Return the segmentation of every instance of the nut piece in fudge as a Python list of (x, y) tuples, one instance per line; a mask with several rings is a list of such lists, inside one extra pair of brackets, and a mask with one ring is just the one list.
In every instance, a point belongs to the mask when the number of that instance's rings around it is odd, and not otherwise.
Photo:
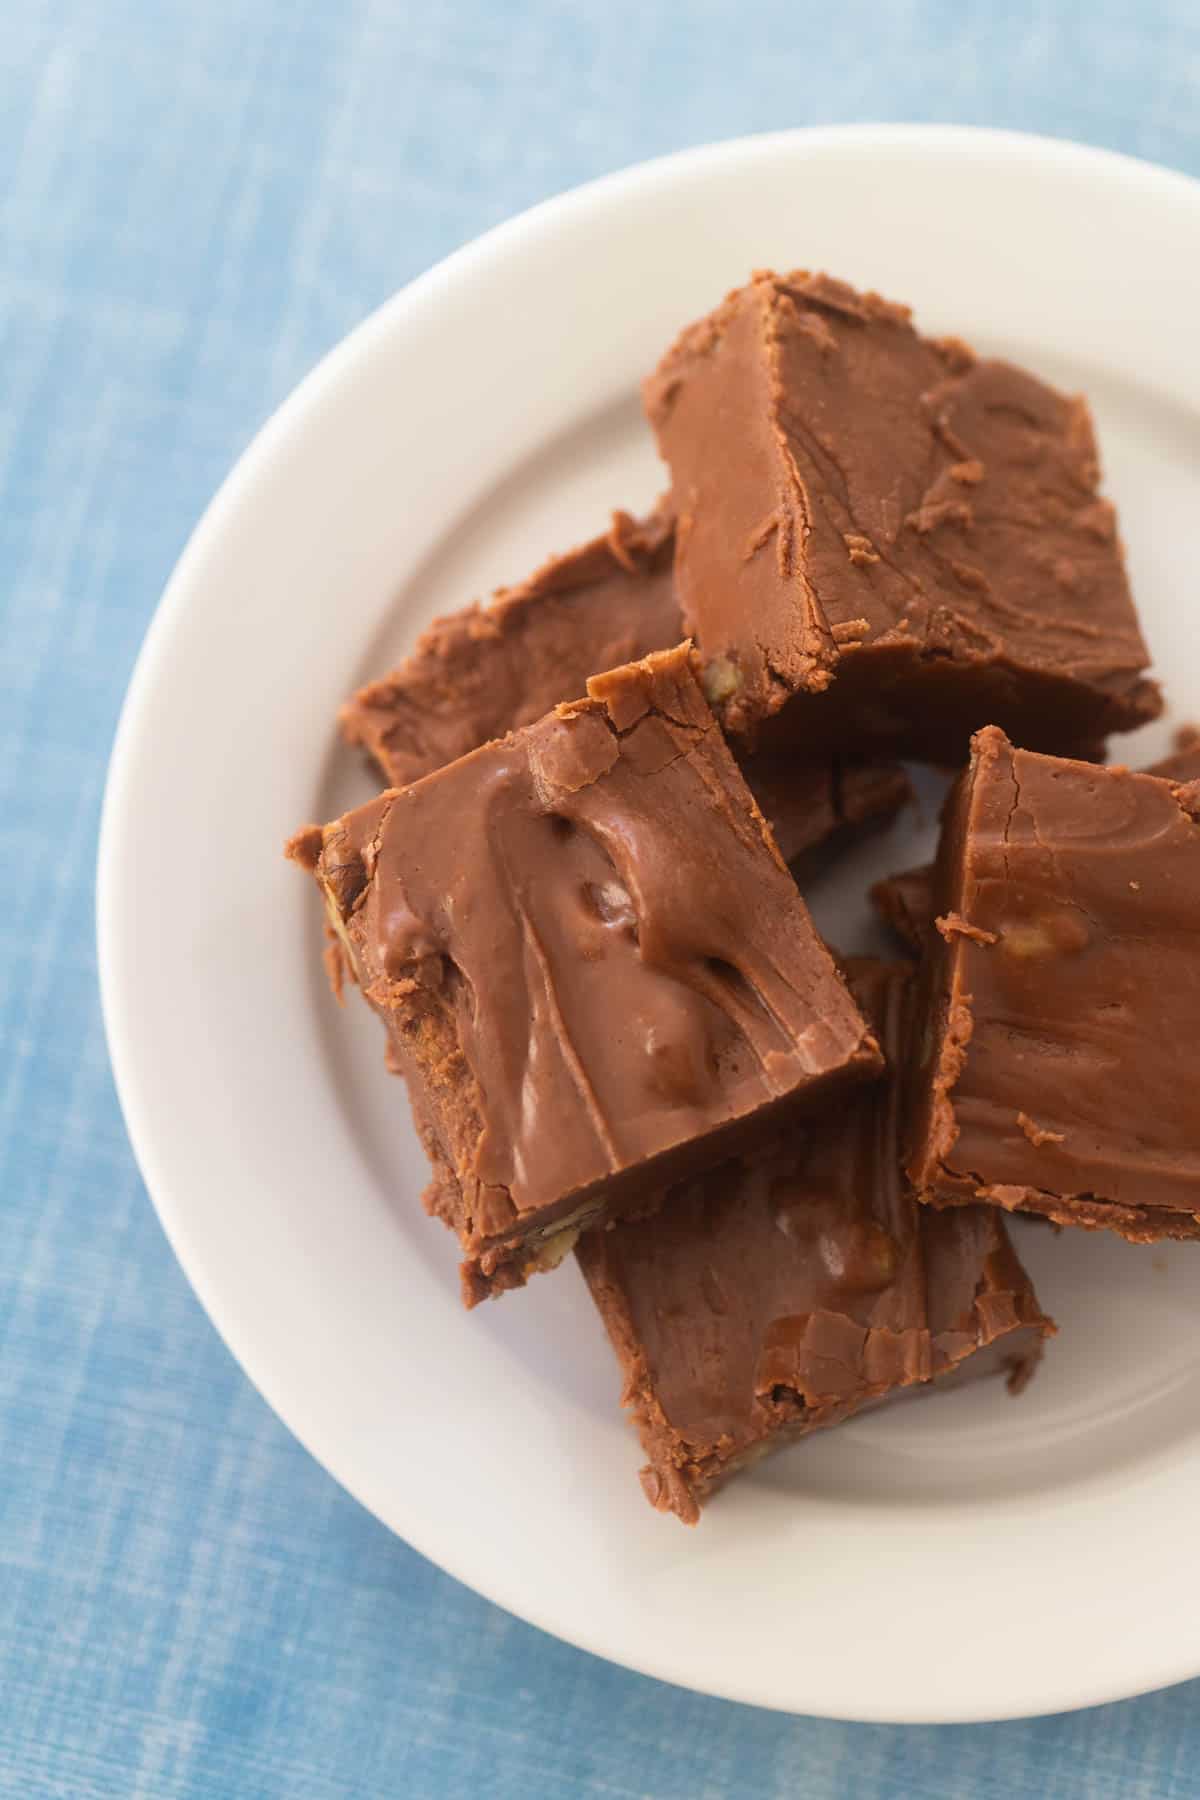
[(641, 1479), (652, 1503), (692, 1524), (708, 1496), (732, 1474), (774, 1449), (917, 1384), (1004, 1371), (1015, 1390), (1030, 1376), (1051, 1330), (1007, 1237), (1002, 1214), (985, 1206), (940, 1213), (918, 1206), (900, 1170), (900, 1077), (911, 1014), (911, 973), (903, 966), (860, 961), (849, 964), (850, 986), (888, 1054), (892, 1074), (812, 1125), (687, 1184), (648, 1219), (622, 1222), (582, 1238), (576, 1253), (623, 1369), (625, 1398), (649, 1461)]
[(292, 842), (291, 853), (317, 875), (330, 922), (359, 986), (387, 1024), (391, 1062), (405, 1074), (424, 1135), (441, 1149), (431, 1206), (459, 1232), (468, 1304), (559, 1260), (580, 1230), (617, 1211), (643, 1207), (669, 1184), (882, 1067), (877, 1046), (818, 935), (704, 700), (685, 645), (591, 680), (589, 699), (559, 707), (540, 721)]
[(1101, 767), (1014, 749), (1002, 732), (988, 727), (974, 739), (972, 757), (947, 807), (933, 889), (937, 934), (926, 968), (924, 1044), (912, 1102), (909, 1172), (922, 1198), (940, 1206), (977, 1200), (1042, 1215), (1065, 1225), (1111, 1229), (1134, 1241), (1200, 1237), (1200, 1113), (1193, 1068), (1200, 1046), (1200, 788), (1119, 767)]
[(1128, 586), (1113, 508), (1100, 494), (1097, 455), (1089, 409), (1008, 363), (977, 359), (962, 343), (919, 337), (906, 309), (822, 275), (760, 273), (677, 341), (645, 387), (646, 408), (670, 471), (677, 518), (676, 585), (684, 619), (704, 658), (705, 682), (726, 728), (750, 741), (846, 744), (953, 763), (963, 761), (971, 731), (990, 719), (1035, 748), (1081, 754), (1159, 712), (1158, 691), (1144, 677), (1148, 656)]
[[(559, 702), (583, 693), (590, 675), (671, 647), (685, 637), (673, 583), (674, 527), (669, 511), (661, 509), (640, 522), (618, 511), (608, 533), (549, 561), (521, 585), (502, 591), (488, 607), (474, 605), (434, 622), (402, 665), (359, 691), (343, 708), (339, 720), (347, 741), (363, 746), (389, 785), (404, 786), (505, 733), (540, 718)], [(889, 819), (912, 797), (911, 784), (896, 764), (790, 754), (740, 758), (744, 774), (787, 862)]]

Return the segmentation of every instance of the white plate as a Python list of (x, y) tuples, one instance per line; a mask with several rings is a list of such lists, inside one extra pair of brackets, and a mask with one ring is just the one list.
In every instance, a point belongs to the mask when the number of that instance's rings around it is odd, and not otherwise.
[[(663, 479), (636, 408), (636, 382), (676, 331), (757, 265), (817, 265), (915, 304), (924, 329), (957, 332), (1092, 395), (1151, 643), (1179, 719), (1200, 711), (1193, 544), (1200, 465), (1200, 186), (1150, 167), (1059, 143), (937, 128), (874, 127), (791, 134), (693, 151), (605, 180), (534, 210), (457, 254), (390, 302), (325, 361), (266, 428), (216, 497), (171, 580), (131, 685), (110, 772), (100, 862), (99, 931), (106, 1020), (121, 1097), (139, 1161), (172, 1243), (219, 1331), (282, 1418), (349, 1491), (420, 1550), (495, 1601), (588, 1650), (697, 1689), (784, 1709), (870, 1720), (971, 1720), (1063, 1709), (1124, 1695), (1200, 1672), (1200, 1564), (1191, 1542), (1200, 1507), (1200, 1249), (1131, 1249), (1115, 1241), (1024, 1227), (1019, 1243), (1064, 1331), (1028, 1396), (1014, 1403), (992, 1385), (884, 1413), (803, 1445), (733, 1485), (692, 1533), (647, 1509), (635, 1479), (640, 1454), (617, 1409), (617, 1372), (573, 1265), (469, 1316), (458, 1305), (454, 1242), (417, 1205), (423, 1169), (374, 1021), (355, 1000), (339, 1015), (322, 986), (316, 897), (280, 854), (289, 830), (366, 795), (366, 777), (330, 729), (342, 696), (409, 642), (419, 625), (593, 531), (612, 505), (648, 502)], [(862, 881), (911, 854), (903, 832), (865, 852), (816, 912), (846, 946), (864, 921)], [(1148, 755), (1166, 743), (1165, 726), (1129, 752)]]

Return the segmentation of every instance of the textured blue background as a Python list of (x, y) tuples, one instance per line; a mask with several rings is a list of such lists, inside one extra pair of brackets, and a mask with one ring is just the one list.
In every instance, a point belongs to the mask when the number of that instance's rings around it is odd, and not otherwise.
[(580, 1655), (511, 1620), (441, 1575), (366, 1517), (292, 1442), (230, 1362), (173, 1263), (133, 1167), (108, 1072), (96, 999), (91, 894), (98, 802), (120, 699), (142, 633), (192, 522), (254, 430), (321, 353), (393, 289), (481, 229), (558, 188), (663, 150), (751, 130), (857, 118), (964, 120), (1075, 136), (1200, 172), (1200, 14), (1190, 0), (947, 4), (720, 0), (515, 0), (8, 0), (0, 24), (0, 815), (6, 890), (0, 933), (0, 1794), (33, 1797), (584, 1795), (943, 1797), (1146, 1800), (1200, 1793), (1200, 1684), (1077, 1716), (997, 1727), (898, 1730), (786, 1719), (678, 1693)]

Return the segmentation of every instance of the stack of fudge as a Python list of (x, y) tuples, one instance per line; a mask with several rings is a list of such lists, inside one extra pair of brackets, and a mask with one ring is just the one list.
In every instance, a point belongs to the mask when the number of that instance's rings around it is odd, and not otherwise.
[[(340, 723), (390, 785), (366, 805), (288, 845), (322, 890), (334, 988), (350, 977), (379, 1016), (433, 1171), (424, 1206), (459, 1236), (466, 1304), (515, 1288), (574, 1252), (619, 1359), (653, 1504), (690, 1523), (723, 1480), (770, 1449), (903, 1392), (998, 1371), (1020, 1392), (1054, 1329), (1008, 1239), (1012, 1210), (1140, 1240), (1200, 1236), (1200, 1135), (1183, 1064), (1200, 1022), (1200, 748), (1142, 774), (1102, 763), (1107, 737), (1160, 713), (1086, 408), (1017, 368), (917, 334), (906, 308), (804, 272), (757, 275), (675, 343), (645, 386), (646, 410), (669, 471), (670, 491), (648, 519), (617, 512), (607, 533), (493, 599), (435, 623), (404, 664), (351, 699)], [(895, 961), (843, 957), (818, 937), (800, 892), (820, 858), (899, 811), (912, 793), (900, 759), (955, 768), (936, 867), (901, 872), (872, 896), (899, 940)]]

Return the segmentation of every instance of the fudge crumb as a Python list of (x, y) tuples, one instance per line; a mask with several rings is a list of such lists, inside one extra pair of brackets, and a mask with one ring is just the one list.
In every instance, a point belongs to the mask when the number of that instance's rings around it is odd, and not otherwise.
[(323, 830), (321, 826), (311, 824), (303, 827), (294, 834), (285, 844), (284, 853), (287, 858), (295, 862), (310, 873), (315, 871), (323, 846)]
[(986, 947), (998, 943), (998, 934), (973, 924), (956, 912), (951, 912), (935, 920), (936, 928), (948, 943), (954, 935), (965, 937)]
[(1065, 1134), (1052, 1131), (1039, 1125), (1022, 1111), (1017, 1113), (1017, 1122), (1024, 1134), (1032, 1145), (1040, 1148), (1047, 1144), (1065, 1142)]

